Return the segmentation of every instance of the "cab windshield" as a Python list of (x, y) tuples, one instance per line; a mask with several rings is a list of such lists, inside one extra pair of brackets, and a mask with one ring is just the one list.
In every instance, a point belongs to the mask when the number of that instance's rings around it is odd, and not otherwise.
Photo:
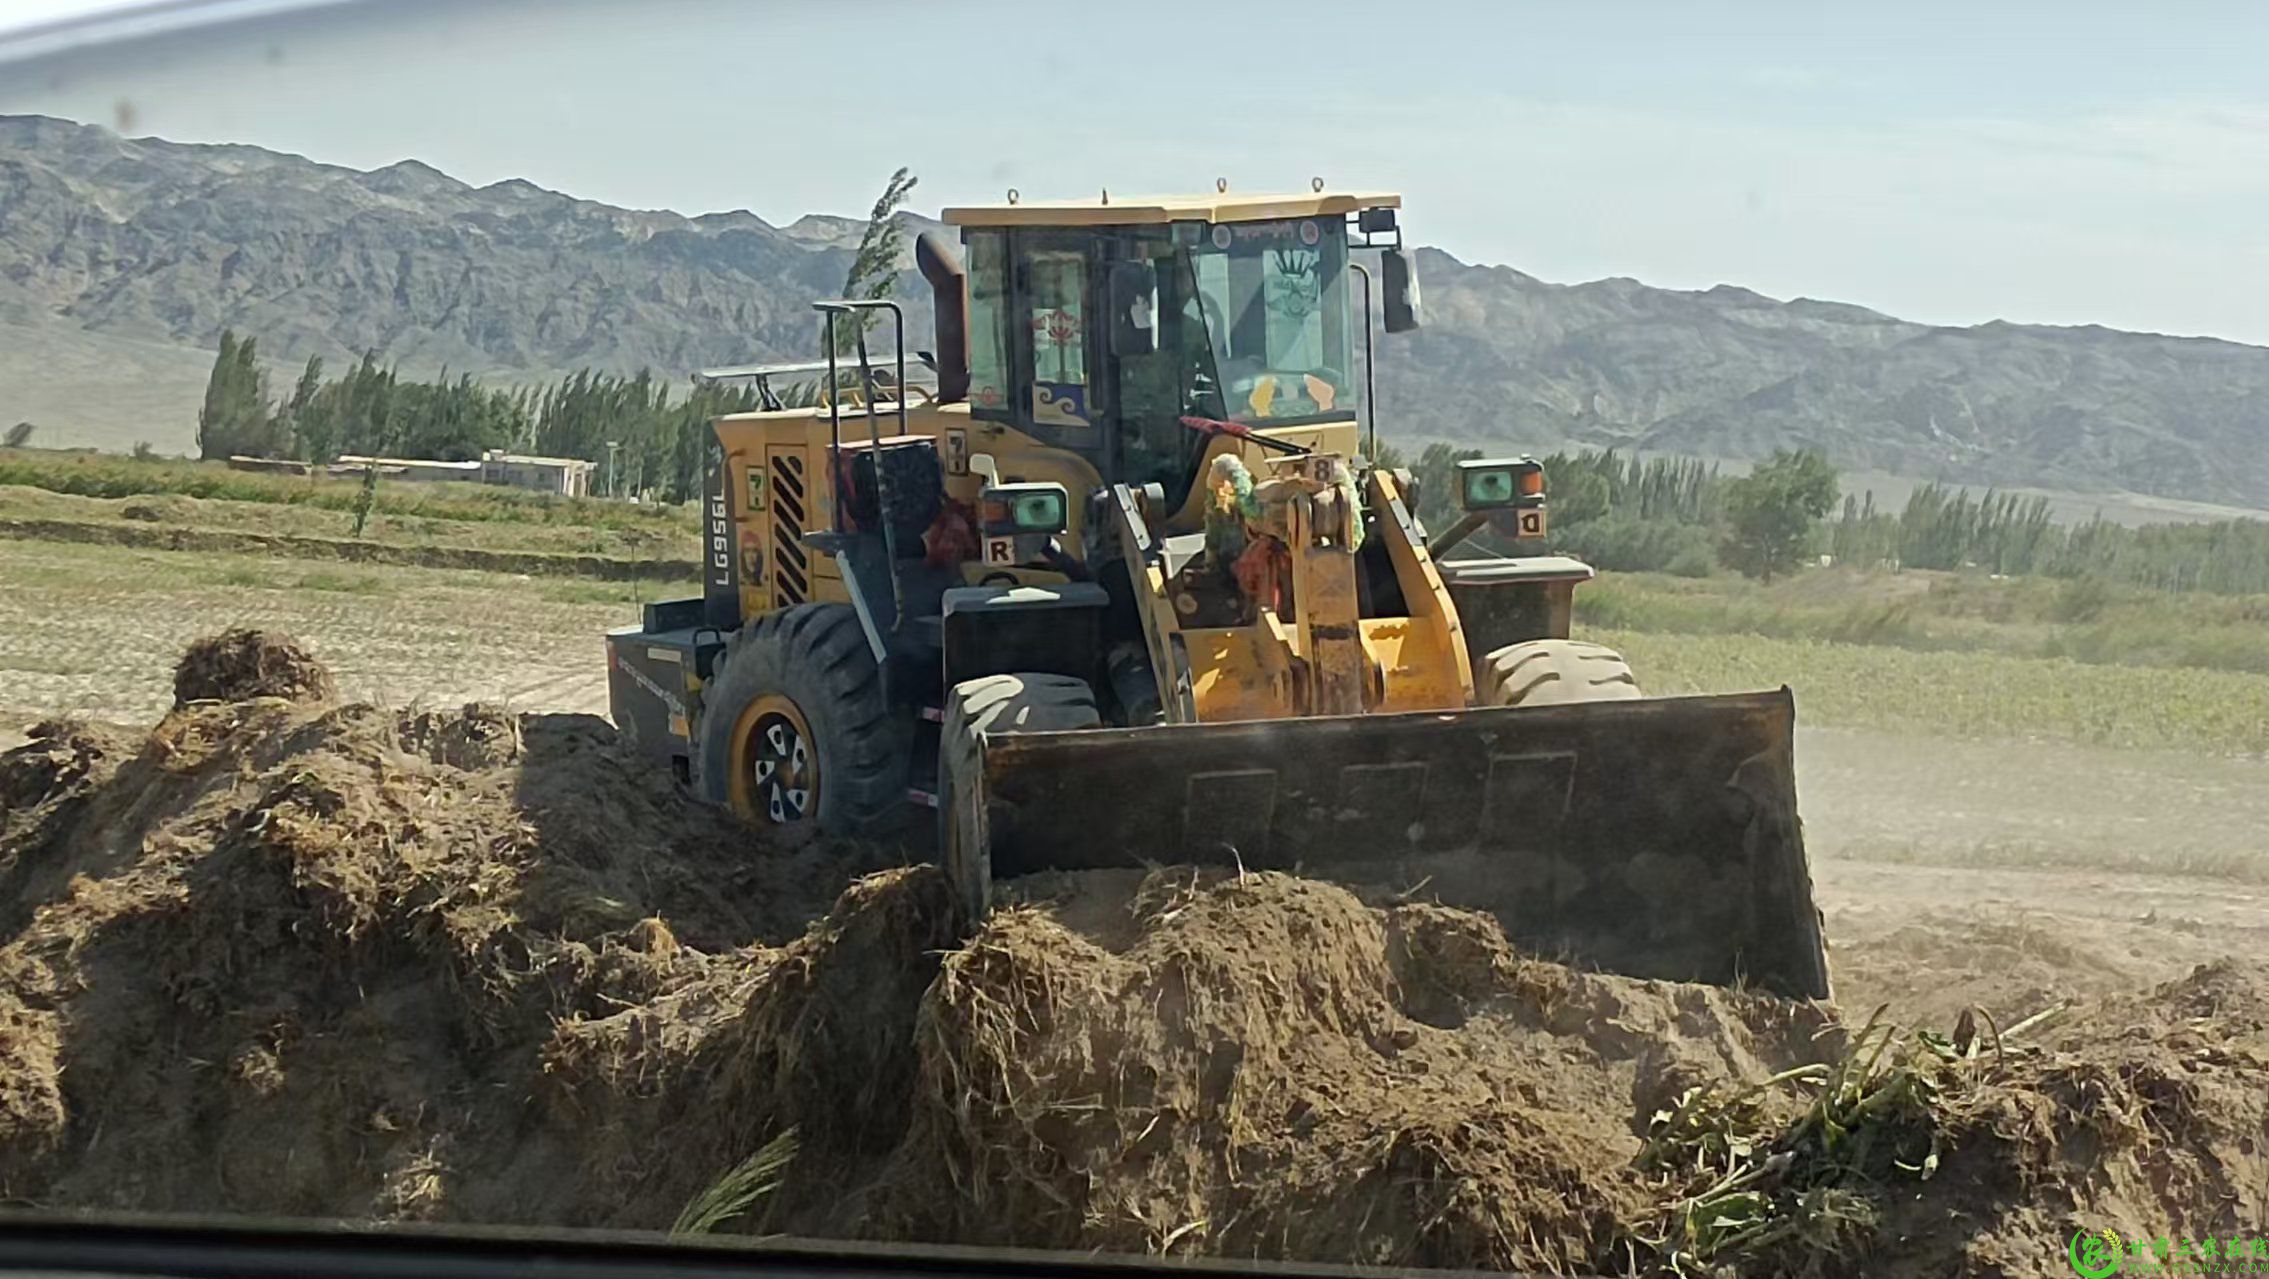
[(1361, 381), (1353, 375), (1346, 233), (1335, 218), (1232, 224), (1177, 223), (1171, 237), (1146, 241), (1141, 252), (1157, 266), (1157, 347), (1149, 352), (1121, 355), (1117, 362), (1122, 420), (1119, 473), (1132, 483), (1158, 482), (1172, 507), (1181, 505), (1204, 451), (1205, 439), (1180, 425), (1183, 416), (1274, 426), (1350, 416), (1359, 408)]
[(1233, 421), (1278, 423), (1353, 413), (1359, 403), (1359, 384), (1353, 375), (1345, 231), (1337, 219), (1311, 218), (1178, 227), (1186, 244), (1195, 286), (1192, 316), (1203, 329), (1226, 417)]

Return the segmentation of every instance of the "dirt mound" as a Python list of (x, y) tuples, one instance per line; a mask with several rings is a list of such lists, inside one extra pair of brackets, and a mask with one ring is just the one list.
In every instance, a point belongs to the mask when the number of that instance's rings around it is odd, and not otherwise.
[(1068, 877), (1065, 900), (1001, 911), (959, 946), (941, 877), (923, 866), (862, 880), (796, 942), (712, 963), (650, 1003), (605, 1017), (564, 1019), (544, 1049), (546, 1131), (588, 1166), (636, 1170), (576, 1199), (568, 1220), (633, 1226), (662, 1222), (710, 1179), (791, 1126), (802, 1144), (782, 1191), (742, 1228), (997, 1245), (1569, 1270), (1609, 1263), (1653, 1203), (1653, 1177), (1634, 1164), (1655, 1099), (1672, 1078), (1734, 1082), (1833, 1050), (1821, 1010), (1762, 996), (1585, 974), (1514, 956), (1486, 917), (1426, 906), (1379, 912), (1340, 888), (1273, 874), (1223, 878), (1157, 875), (1130, 894), (1122, 876)]
[(1268, 873), (1098, 872), (1021, 883), (1023, 899), (966, 936), (940, 874), (873, 847), (768, 847), (620, 751), (603, 721), (475, 708), (417, 713), (270, 697), (188, 701), (145, 734), (49, 722), (0, 759), (0, 1199), (46, 1205), (661, 1228), (725, 1170), (792, 1129), (797, 1150), (781, 1187), (727, 1229), (1174, 1254), (1603, 1273), (2060, 1273), (2074, 1232), (2114, 1230), (2129, 1238), (2243, 1236), (2269, 1218), (2269, 968), (2232, 962), (2005, 1037), (1986, 1017), (1947, 1037), (1837, 1023), (1832, 1010), (1748, 992), (1586, 973), (1514, 952), (1491, 917)]
[(758, 965), (825, 911), (844, 874), (841, 849), (758, 854), (745, 829), (697, 807), (614, 749), (612, 728), (587, 716), (512, 717), (478, 706), (453, 714), (400, 715), (371, 706), (264, 701), (191, 703), (134, 742), (78, 725), (41, 725), (27, 745), (0, 756), (0, 1147), (0, 1197), (41, 1203), (360, 1217), (562, 1220), (573, 1194), (538, 1192), (558, 1177), (474, 1177), (470, 1172), (512, 1165), (554, 1026), (648, 1003), (719, 968)]
[(2074, 1231), (2114, 1229), (2142, 1239), (2243, 1235), (2269, 1192), (2269, 1068), (2260, 1039), (2269, 1013), (2269, 969), (2224, 964), (2148, 995), (2086, 1009), (2041, 1043), (2002, 1039), (1986, 1018), (1953, 1036), (1833, 1022), (1829, 1010), (1758, 994), (1584, 973), (1515, 953), (1489, 917), (1426, 904), (1367, 905), (1342, 888), (1278, 875), (1100, 874), (1057, 876), (1041, 899), (997, 913), (971, 939), (939, 945), (947, 915), (934, 875), (924, 867), (862, 882), (800, 940), (610, 1017), (565, 1021), (546, 1050), (551, 1130), (597, 1136), (584, 1156), (639, 1174), (568, 1219), (647, 1225), (789, 1126), (806, 1140), (779, 1196), (734, 1229), (1010, 1246), (1578, 1273), (2069, 1274), (2064, 1249)]
[(1575, 972), (1513, 955), (1492, 919), (1433, 906), (1373, 910), (1341, 888), (1268, 873), (1174, 883), (1170, 871), (1139, 892), (1134, 938), (1117, 951), (1072, 931), (1043, 907), (1005, 911), (945, 963), (919, 1022), (922, 1102), (905, 1160), (935, 1170), (907, 1206), (913, 1234), (986, 1242), (1455, 1267), (1582, 1269), (1609, 1263), (1629, 1221), (1652, 1200), (1634, 1165), (1652, 1091), (1671, 1062), (1726, 1081), (1815, 1056), (1819, 1011), (1773, 999)]
[(269, 696), (294, 701), (326, 702), (336, 698), (336, 687), (330, 672), (290, 636), (240, 627), (191, 644), (177, 663), (174, 674), (175, 707), (199, 701), (241, 701)]
[(1942, 1141), (1950, 1152), (1934, 1182), (1883, 1223), (1884, 1234), (1902, 1238), (1910, 1273), (2069, 1273), (2064, 1250), (2075, 1233), (2113, 1231), (2132, 1248), (2138, 1239), (2162, 1258), (2188, 1241), (2235, 1239), (2255, 1251), (2247, 1260), (2268, 1263), (2269, 1209), (2269, 964), (2229, 959), (2142, 994), (2110, 999), (2082, 1010), (2040, 1047), (2008, 1046), (1981, 1057), (1971, 1085), (1945, 1108)]
[(662, 1226), (718, 1175), (792, 1127), (803, 1151), (784, 1187), (759, 1219), (736, 1227), (822, 1235), (861, 1234), (874, 1187), (911, 1120), (916, 1066), (910, 1029), (958, 923), (943, 877), (927, 866), (884, 872), (856, 882), (802, 936), (777, 949), (750, 948), (703, 964), (690, 979), (650, 1002), (609, 1016), (565, 1018), (540, 1049), (545, 1138), (573, 1149), (572, 1161), (613, 1171), (577, 1189), (545, 1219), (641, 1227)]

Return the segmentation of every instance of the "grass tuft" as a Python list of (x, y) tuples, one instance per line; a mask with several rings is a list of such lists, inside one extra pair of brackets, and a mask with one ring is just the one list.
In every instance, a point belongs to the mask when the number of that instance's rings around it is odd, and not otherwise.
[[(1988, 1040), (1965, 1028), (1952, 1037), (1926, 1032), (1901, 1033), (1878, 1009), (1831, 1063), (1790, 1070), (1755, 1085), (1693, 1089), (1652, 1118), (1639, 1167), (1657, 1175), (1669, 1199), (1657, 1229), (1644, 1239), (1667, 1272), (1680, 1275), (1717, 1274), (1730, 1264), (1744, 1273), (1833, 1274), (1846, 1272), (1881, 1216), (1877, 1195), (1900, 1181), (1928, 1180), (1938, 1171), (1944, 1114), (1968, 1079), (1963, 1066), (1999, 1049), (1999, 1035)], [(1806, 1099), (1791, 1117), (1785, 1094), (1792, 1090)]]
[(797, 1152), (796, 1130), (791, 1128), (781, 1132), (687, 1203), (670, 1229), (671, 1235), (710, 1234), (732, 1221), (746, 1215), (781, 1186), (786, 1168), (793, 1162)]

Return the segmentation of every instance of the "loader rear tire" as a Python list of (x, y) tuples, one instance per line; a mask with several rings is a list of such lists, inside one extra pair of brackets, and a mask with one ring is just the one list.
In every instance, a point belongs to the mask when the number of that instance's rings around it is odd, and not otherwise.
[(1493, 706), (1525, 706), (1639, 698), (1643, 695), (1625, 659), (1612, 649), (1589, 642), (1560, 639), (1524, 641), (1494, 650), (1483, 659), (1477, 672), (1479, 702)]
[(981, 777), (985, 739), (1018, 732), (1061, 731), (1100, 727), (1101, 720), (1092, 687), (1082, 680), (1057, 674), (1029, 673), (987, 676), (958, 683), (946, 695), (939, 753), (938, 858), (971, 925), (982, 918), (989, 904), (991, 888), (988, 823)]
[(697, 780), (703, 797), (760, 826), (865, 837), (887, 834), (907, 819), (912, 716), (895, 714), (884, 692), (880, 670), (853, 608), (840, 604), (801, 604), (753, 619), (729, 640), (726, 653), (704, 691)]

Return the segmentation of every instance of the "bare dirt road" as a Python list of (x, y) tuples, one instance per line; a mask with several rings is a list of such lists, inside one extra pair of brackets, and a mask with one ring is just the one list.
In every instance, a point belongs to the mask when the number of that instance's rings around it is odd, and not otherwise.
[[(2006, 1022), (2070, 996), (2139, 988), (2220, 955), (2269, 953), (2269, 760), (2109, 750), (2057, 742), (1953, 742), (1843, 727), (1800, 729), (1799, 785), (1841, 999), (1853, 1005), (1889, 1001), (1897, 1017), (1943, 1022), (1974, 1002)], [(605, 711), (601, 633), (636, 618), (635, 587), (457, 571), (380, 568), (18, 542), (0, 555), (0, 747), (14, 742), (27, 723), (58, 712), (136, 725), (152, 722), (170, 702), (170, 664), (190, 639), (237, 624), (297, 633), (336, 673), (346, 696), (444, 708), (483, 699), (521, 710)]]
[(1834, 951), (1838, 997), (1857, 1005), (1889, 1000), (1902, 1018), (1949, 1022), (1965, 1004), (1980, 1004), (2006, 1023), (2068, 997), (2129, 990), (2173, 977), (2217, 956), (2269, 954), (2269, 760), (2114, 750), (2056, 742), (1962, 742), (1823, 727), (1799, 730), (1799, 786), (1816, 886)]

